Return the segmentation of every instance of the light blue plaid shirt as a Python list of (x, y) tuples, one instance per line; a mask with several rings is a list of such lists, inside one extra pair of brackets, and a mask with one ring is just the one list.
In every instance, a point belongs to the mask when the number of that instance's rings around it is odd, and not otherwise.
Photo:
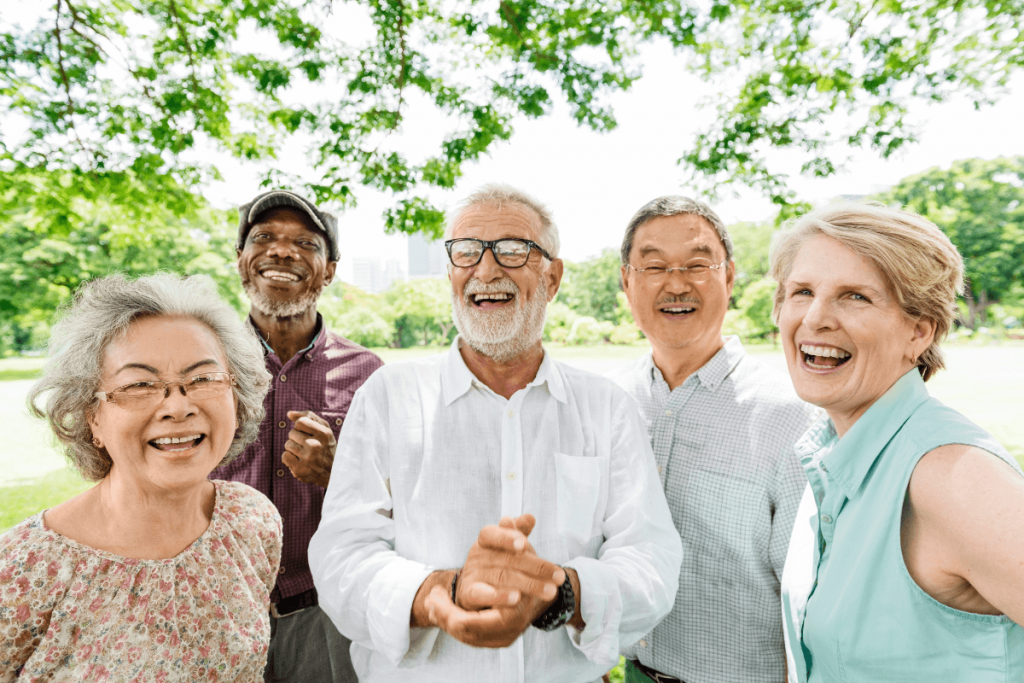
[(707, 363), (672, 392), (649, 354), (610, 376), (637, 401), (651, 437), (659, 473), (685, 551), (674, 609), (658, 626), (624, 654), (656, 670), (691, 683), (777, 683), (784, 680), (784, 650), (780, 603), (780, 581), (793, 520), (807, 479), (792, 447), (821, 412), (798, 399), (789, 378), (747, 355), (738, 339), (734, 337)]

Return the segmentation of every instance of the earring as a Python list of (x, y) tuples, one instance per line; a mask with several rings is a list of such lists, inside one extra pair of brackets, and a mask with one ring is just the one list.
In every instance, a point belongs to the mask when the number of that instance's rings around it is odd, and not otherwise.
[(102, 449), (102, 444), (97, 437), (93, 436), (92, 438), (92, 442), (94, 446), (98, 449)]

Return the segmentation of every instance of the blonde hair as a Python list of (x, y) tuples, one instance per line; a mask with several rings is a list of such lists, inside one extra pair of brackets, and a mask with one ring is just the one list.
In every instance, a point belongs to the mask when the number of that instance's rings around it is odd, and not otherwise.
[(935, 334), (932, 342), (917, 360), (917, 367), (925, 381), (945, 365), (939, 344), (949, 331), (958, 313), (956, 299), (964, 290), (963, 260), (955, 246), (937, 226), (917, 214), (875, 204), (841, 203), (814, 210), (792, 221), (773, 238), (770, 254), (770, 275), (777, 283), (774, 299), (773, 320), (777, 321), (784, 298), (784, 287), (799, 249), (811, 237), (825, 235), (838, 241), (852, 251), (874, 264), (906, 317), (910, 320), (925, 319), (935, 323)]

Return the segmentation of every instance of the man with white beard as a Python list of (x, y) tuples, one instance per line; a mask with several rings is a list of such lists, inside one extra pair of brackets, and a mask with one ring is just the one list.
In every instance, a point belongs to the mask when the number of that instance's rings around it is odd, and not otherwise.
[(238, 209), (240, 218), (237, 246), (238, 272), (251, 304), (249, 322), (264, 344), (266, 366), (273, 376), (273, 387), (264, 401), (265, 415), (257, 440), (232, 462), (213, 471), (211, 478), (240, 481), (254, 487), (272, 500), (282, 516), (284, 545), (278, 579), (271, 595), (271, 638), (265, 675), (266, 683), (357, 683), (349, 658), (349, 644), (320, 609), (307, 561), (307, 547), (319, 521), (324, 492), (331, 477), (335, 442), (355, 391), (382, 362), (370, 351), (328, 330), (316, 308), (318, 297), (333, 278), (339, 254), (336, 218), (305, 198), (288, 191), (276, 190), (264, 193)]
[(546, 354), (541, 342), (546, 305), (556, 295), (562, 274), (557, 232), (546, 209), (526, 194), (505, 186), (488, 186), (471, 195), (454, 214), (447, 231), (454, 318), (459, 334), (447, 355), (385, 366), (358, 391), (339, 439), (336, 465), (353, 476), (331, 478), (319, 529), (310, 544), (310, 563), (323, 608), (352, 643), (352, 660), (361, 683), (494, 680), (501, 683), (595, 682), (618, 661), (618, 650), (635, 641), (665, 615), (676, 593), (682, 547), (667, 509), (644, 428), (634, 403), (608, 380), (561, 364)]

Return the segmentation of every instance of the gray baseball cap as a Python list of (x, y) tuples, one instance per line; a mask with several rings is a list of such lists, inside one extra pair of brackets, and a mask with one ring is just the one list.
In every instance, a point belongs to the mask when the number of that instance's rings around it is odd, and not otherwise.
[(330, 261), (339, 261), (337, 218), (333, 214), (319, 209), (314, 203), (295, 193), (285, 190), (273, 190), (259, 195), (249, 202), (239, 207), (239, 229), (236, 247), (239, 251), (243, 249), (247, 235), (257, 217), (268, 210), (280, 207), (294, 208), (308, 215), (316, 227), (324, 234), (328, 247), (328, 257)]

